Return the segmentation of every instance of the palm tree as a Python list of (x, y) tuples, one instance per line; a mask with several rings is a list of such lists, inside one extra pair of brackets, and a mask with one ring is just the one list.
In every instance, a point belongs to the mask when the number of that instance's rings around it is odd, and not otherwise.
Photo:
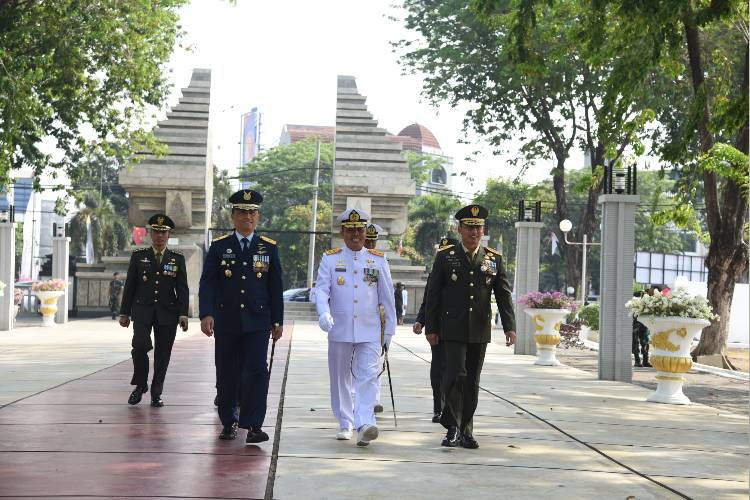
[(130, 242), (130, 229), (127, 220), (118, 214), (110, 200), (102, 197), (97, 192), (89, 192), (84, 196), (83, 206), (73, 218), (70, 223), (72, 250), (75, 255), (81, 255), (85, 253), (87, 233), (87, 220), (91, 220), (94, 253), (98, 261), (103, 256), (115, 256)]

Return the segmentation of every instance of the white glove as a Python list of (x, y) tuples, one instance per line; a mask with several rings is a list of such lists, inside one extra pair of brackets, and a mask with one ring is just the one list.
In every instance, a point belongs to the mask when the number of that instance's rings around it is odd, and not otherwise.
[(331, 315), (327, 312), (319, 315), (319, 325), (322, 330), (328, 333), (334, 325), (334, 321)]

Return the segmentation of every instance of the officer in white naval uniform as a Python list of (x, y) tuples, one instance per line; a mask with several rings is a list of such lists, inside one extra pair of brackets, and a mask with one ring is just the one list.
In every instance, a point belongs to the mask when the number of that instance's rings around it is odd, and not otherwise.
[(316, 281), (316, 304), (321, 329), (328, 332), (329, 349), (328, 354), (332, 410), (341, 427), (336, 439), (346, 440), (352, 437), (352, 429), (358, 429), (357, 446), (366, 446), (379, 435), (373, 410), (376, 396), (382, 344), (379, 305), (383, 305), (385, 313), (384, 341), (388, 341), (395, 332), (395, 309), (394, 292), (389, 267), (383, 253), (377, 250), (364, 248), (365, 231), (368, 215), (363, 210), (347, 209), (338, 218), (345, 247), (328, 250), (321, 260)]

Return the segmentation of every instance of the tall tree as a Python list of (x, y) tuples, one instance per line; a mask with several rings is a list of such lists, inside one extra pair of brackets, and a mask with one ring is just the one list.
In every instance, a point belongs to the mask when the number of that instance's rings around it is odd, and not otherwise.
[[(111, 144), (119, 144), (124, 155), (145, 145), (158, 149), (152, 136), (138, 125), (151, 107), (161, 107), (168, 95), (168, 84), (164, 68), (180, 35), (177, 9), (189, 0), (118, 1), (114, 0), (79, 0), (31, 1), (11, 0), (0, 3), (0, 187), (7, 185), (11, 170), (31, 166), (38, 189), (41, 172), (51, 169), (69, 169), (93, 151), (109, 151)], [(42, 143), (45, 139), (62, 153), (51, 155)]]
[(228, 199), (234, 192), (227, 170), (220, 170), (213, 164), (213, 184), (212, 217), (211, 226), (216, 230), (228, 230), (233, 227), (231, 216), (231, 208), (228, 204)]
[[(83, 203), (87, 195), (93, 193), (97, 194), (103, 199), (109, 200), (117, 214), (126, 219), (128, 215), (128, 201), (125, 190), (119, 183), (119, 172), (125, 163), (124, 158), (120, 155), (106, 156), (100, 151), (93, 151), (79, 162), (72, 166), (67, 172), (71, 182), (71, 187), (67, 190), (78, 202)], [(111, 148), (114, 152), (117, 148)]]
[[(663, 159), (684, 165), (679, 204), (673, 215), (677, 223), (686, 224), (695, 219), (692, 208), (693, 196), (700, 181), (704, 193), (706, 222), (710, 243), (706, 264), (708, 271), (708, 299), (720, 318), (705, 329), (692, 355), (723, 353), (727, 339), (734, 285), (748, 268), (748, 249), (743, 240), (748, 210), (747, 187), (748, 123), (748, 59), (750, 55), (747, 0), (702, 1), (698, 0), (597, 0), (588, 2), (588, 14), (576, 23), (594, 57), (608, 57), (615, 55), (604, 102), (610, 109), (620, 99), (626, 99), (659, 82), (652, 69), (656, 66), (664, 69), (672, 84), (673, 94), (684, 97), (681, 106), (664, 102), (657, 93), (650, 104), (658, 107), (657, 118), (666, 126), (655, 131)], [(547, 8), (549, 1), (526, 0), (518, 10), (514, 30), (522, 47), (526, 45), (538, 12)], [(497, 8), (498, 0), (478, 0), (486, 8)]]
[(81, 255), (85, 254), (87, 235), (87, 220), (91, 223), (94, 254), (98, 261), (104, 256), (116, 256), (130, 240), (130, 234), (127, 219), (117, 213), (112, 203), (108, 199), (100, 197), (98, 193), (94, 192), (84, 195), (83, 206), (70, 221), (71, 251), (72, 255)]
[(409, 202), (408, 211), (409, 225), (415, 228), (413, 240), (415, 250), (422, 256), (429, 269), (434, 259), (435, 247), (440, 238), (447, 235), (453, 223), (454, 213), (462, 206), (460, 201), (456, 196), (437, 194), (424, 194), (414, 198)]
[[(252, 189), (258, 190), (264, 197), (261, 212), (261, 224), (259, 229), (285, 229), (289, 223), (287, 211), (289, 207), (306, 204), (312, 199), (316, 148), (314, 138), (286, 145), (279, 146), (263, 152), (240, 169), (240, 181), (249, 182)], [(319, 200), (327, 200), (330, 204), (331, 192), (331, 177), (333, 161), (333, 144), (321, 144), (320, 153)], [(330, 222), (325, 228), (330, 228)]]
[[(607, 69), (604, 62), (593, 63), (583, 57), (577, 44), (578, 33), (571, 28), (582, 13), (580, 3), (574, 0), (557, 1), (537, 16), (535, 30), (530, 36), (523, 59), (518, 57), (511, 30), (516, 20), (512, 2), (499, 2), (502, 6), (480, 15), (472, 8), (470, 0), (449, 0), (442, 2), (426, 0), (404, 0), (405, 26), (416, 33), (414, 39), (397, 41), (394, 45), (401, 54), (401, 61), (406, 70), (425, 75), (423, 94), (434, 103), (446, 101), (453, 106), (468, 104), (464, 126), (488, 138), (489, 142), (498, 148), (508, 141), (521, 141), (521, 157), (510, 165), (523, 169), (531, 163), (553, 160), (552, 176), (558, 220), (571, 218), (565, 187), (566, 164), (573, 148), (580, 148), (589, 156), (592, 176), (586, 203), (578, 209), (580, 223), (572, 234), (579, 239), (585, 234), (591, 235), (597, 225), (597, 197), (601, 188), (600, 170), (606, 158), (616, 161), (629, 145), (639, 152), (642, 147), (636, 133), (651, 116), (646, 112), (638, 112), (631, 102), (622, 102), (618, 113), (612, 117), (608, 135), (601, 134), (598, 111), (603, 91), (601, 85)], [(580, 248), (562, 245), (561, 250), (565, 253), (568, 283), (580, 282)]]

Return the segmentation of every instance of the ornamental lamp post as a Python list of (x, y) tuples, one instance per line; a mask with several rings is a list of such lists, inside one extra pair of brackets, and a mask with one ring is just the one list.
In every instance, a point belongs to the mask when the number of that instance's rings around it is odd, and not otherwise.
[(582, 261), (581, 284), (581, 298), (580, 296), (581, 305), (585, 305), (587, 298), (586, 275), (587, 277), (587, 246), (597, 246), (601, 245), (600, 243), (591, 241), (589, 243), (587, 234), (583, 234), (583, 242), (573, 242), (568, 240), (568, 233), (572, 228), (572, 221), (565, 219), (559, 222), (559, 228), (564, 234), (564, 241), (569, 245), (582, 245)]

